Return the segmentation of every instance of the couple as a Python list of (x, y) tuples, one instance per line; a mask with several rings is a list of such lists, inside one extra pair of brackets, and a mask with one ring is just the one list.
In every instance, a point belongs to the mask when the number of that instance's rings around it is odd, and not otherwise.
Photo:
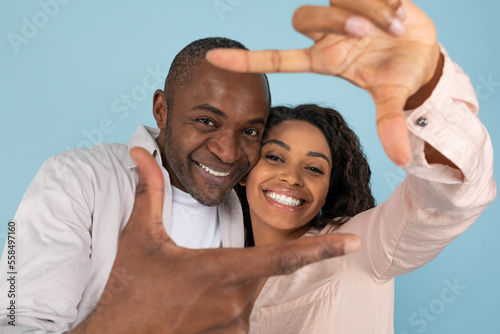
[[(475, 115), (478, 105), (468, 79), (437, 44), (432, 22), (409, 1), (366, 1), (328, 7), (303, 7), (295, 13), (294, 26), (316, 42), (309, 50), (249, 53), (244, 50), (209, 50), (222, 47), (242, 49), (232, 41), (208, 39), (195, 42), (179, 53), (169, 72), (164, 91), (156, 91), (152, 109), (160, 131), (140, 127), (127, 144), (99, 145), (89, 150), (72, 150), (50, 159), (35, 177), (14, 218), (20, 229), (18, 246), (22, 269), (18, 285), (17, 325), (79, 333), (105, 332), (244, 332), (247, 328), (256, 333), (383, 333), (392, 332), (394, 277), (426, 264), (471, 224), (495, 196), (491, 147), (487, 132)], [(269, 89), (265, 75), (227, 72), (209, 64), (241, 72), (309, 71), (341, 76), (370, 92), (376, 104), (379, 135), (388, 155), (398, 164), (407, 166), (408, 176), (388, 200), (374, 209), (369, 187), (369, 170), (355, 137), (335, 111), (307, 104), (291, 111), (284, 107), (270, 108)], [(247, 220), (246, 240), (259, 246), (242, 250), (222, 248), (199, 250), (182, 248), (173, 243), (192, 248), (244, 246), (243, 216)], [(328, 257), (344, 254), (359, 248), (359, 238), (363, 244), (358, 252), (316, 263), (285, 276), (276, 276)], [(241, 182), (240, 196), (248, 199), (249, 209), (244, 215), (232, 186)], [(6, 314), (1, 320), (6, 331), (8, 319)]]

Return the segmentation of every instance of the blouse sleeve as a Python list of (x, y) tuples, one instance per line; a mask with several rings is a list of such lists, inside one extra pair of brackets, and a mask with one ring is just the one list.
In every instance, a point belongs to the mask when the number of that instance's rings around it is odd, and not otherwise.
[[(379, 281), (383, 281), (414, 270), (424, 265), (433, 259), (451, 242), (469, 227), (496, 196), (496, 187), (493, 175), (493, 154), (491, 141), (485, 128), (477, 116), (479, 105), (468, 77), (449, 57), (442, 48), (445, 60), (442, 77), (428, 100), (420, 107), (407, 113), (407, 124), (410, 134), (412, 149), (412, 162), (406, 169), (407, 175), (404, 181), (398, 186), (389, 199), (372, 209), (357, 215), (337, 230), (342, 233), (353, 233), (359, 235), (363, 244), (361, 251), (344, 257), (341, 261), (352, 270)], [(425, 158), (424, 147), (426, 142), (453, 162), (459, 169), (437, 164), (428, 164)]]

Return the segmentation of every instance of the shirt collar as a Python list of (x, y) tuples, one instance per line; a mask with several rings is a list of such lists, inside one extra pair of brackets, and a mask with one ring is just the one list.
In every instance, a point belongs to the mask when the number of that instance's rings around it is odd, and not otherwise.
[[(144, 125), (140, 125), (130, 138), (127, 144), (129, 152), (132, 147), (141, 147), (147, 150), (156, 160), (161, 167), (162, 161), (161, 154), (160, 150), (156, 142), (156, 138), (160, 135), (160, 130), (156, 128), (149, 127)], [(135, 165), (129, 155), (128, 160), (128, 168), (135, 168)]]

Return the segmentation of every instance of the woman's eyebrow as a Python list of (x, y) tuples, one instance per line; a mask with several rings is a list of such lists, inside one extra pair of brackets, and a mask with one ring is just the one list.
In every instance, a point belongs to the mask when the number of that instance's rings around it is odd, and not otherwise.
[[(262, 146), (269, 144), (275, 144), (283, 148), (288, 151), (290, 151), (290, 146), (287, 144), (281, 141), (275, 139), (271, 139), (262, 143)], [(307, 156), (316, 157), (324, 159), (328, 164), (330, 167), (331, 165), (331, 164), (328, 158), (325, 154), (317, 152), (311, 151), (310, 151), (305, 155)]]
[(290, 146), (281, 141), (275, 139), (271, 139), (262, 143), (262, 147), (263, 146), (267, 144), (275, 144), (283, 148), (288, 151), (290, 151)]
[(327, 156), (322, 153), (310, 151), (310, 152), (307, 153), (306, 156), (317, 157), (324, 159), (328, 164), (330, 167), (331, 165), (331, 164)]

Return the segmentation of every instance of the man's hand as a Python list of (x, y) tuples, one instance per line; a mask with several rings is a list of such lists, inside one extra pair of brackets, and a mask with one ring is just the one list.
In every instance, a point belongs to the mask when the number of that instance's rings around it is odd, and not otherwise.
[(357, 250), (360, 246), (360, 239), (353, 235), (342, 235), (338, 234), (302, 239), (282, 244), (245, 249), (225, 249), (195, 250), (178, 247), (165, 232), (162, 221), (164, 190), (163, 177), (159, 166), (146, 150), (134, 147), (130, 153), (136, 164), (139, 178), (134, 207), (130, 218), (120, 237), (117, 255), (108, 281), (102, 296), (93, 313), (70, 333), (210, 333), (214, 332), (247, 333), (248, 321), (257, 289), (264, 279), (269, 276), (289, 273), (309, 263)]
[(440, 53), (434, 26), (431, 20), (409, 0), (336, 0), (328, 7), (319, 7), (305, 6), (296, 10), (293, 20), (295, 29), (313, 40), (315, 45), (307, 49), (275, 51), (213, 50), (207, 53), (207, 59), (215, 65), (230, 70), (242, 72), (311, 72), (339, 76), (368, 91), (376, 104), (378, 133), (383, 146), (388, 155), (397, 165), (404, 166), (410, 162), (410, 147), (403, 109), (407, 100), (432, 79), (437, 67)]

